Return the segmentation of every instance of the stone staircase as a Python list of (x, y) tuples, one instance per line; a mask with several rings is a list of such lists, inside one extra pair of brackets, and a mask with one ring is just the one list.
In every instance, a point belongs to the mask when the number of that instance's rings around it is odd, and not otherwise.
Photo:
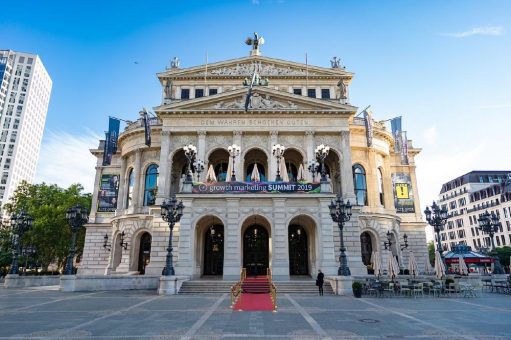
[[(178, 294), (209, 294), (230, 293), (230, 288), (237, 282), (233, 281), (213, 280), (192, 280), (183, 282), (182, 286)], [(302, 281), (293, 280), (289, 281), (274, 281), (277, 290), (277, 294), (284, 294), (286, 293), (295, 294), (318, 295), (318, 288), (315, 284), (315, 280), (306, 280)], [(331, 286), (327, 281), (324, 285), (324, 295), (333, 295), (334, 293)]]
[(254, 278), (248, 277), (243, 281), (242, 286), (242, 292), (244, 293), (255, 294), (266, 294), (270, 292), (270, 287), (268, 279), (265, 277), (260, 277)]

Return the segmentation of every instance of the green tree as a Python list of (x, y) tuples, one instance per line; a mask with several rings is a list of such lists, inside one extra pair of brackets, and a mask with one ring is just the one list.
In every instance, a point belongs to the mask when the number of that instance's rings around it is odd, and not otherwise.
[[(59, 268), (63, 268), (70, 244), (71, 230), (65, 218), (66, 211), (76, 203), (90, 210), (91, 194), (83, 194), (83, 187), (79, 184), (74, 184), (66, 189), (61, 188), (56, 185), (40, 184), (30, 184), (24, 181), (18, 186), (10, 200), (4, 207), (7, 213), (11, 214), (20, 210), (24, 209), (34, 220), (32, 229), (25, 234), (22, 241), (24, 245), (34, 246), (36, 250), (35, 259), (46, 270), (51, 263), (56, 264)], [(77, 237), (77, 256), (81, 256), (83, 249), (85, 232), (82, 227)]]
[(503, 246), (505, 247), (499, 247), (495, 249), (496, 252), (500, 262), (503, 267), (508, 267), (510, 266), (511, 248), (511, 247), (507, 246)]
[(10, 266), (12, 258), (11, 236), (10, 227), (0, 223), (0, 277), (6, 275)]
[(435, 248), (433, 240), (428, 243), (428, 251), (429, 259), (431, 266), (434, 266), (435, 260)]

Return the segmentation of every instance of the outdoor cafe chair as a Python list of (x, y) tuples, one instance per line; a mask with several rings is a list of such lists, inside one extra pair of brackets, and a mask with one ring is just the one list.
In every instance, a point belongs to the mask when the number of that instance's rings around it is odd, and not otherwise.
[(413, 293), (415, 299), (418, 295), (424, 296), (424, 287), (423, 283), (415, 283), (413, 287)]
[(443, 289), (441, 281), (435, 281), (432, 285), (432, 286), (431, 290), (430, 290), (433, 295), (434, 298), (435, 296), (440, 297), (441, 294)]
[(411, 290), (408, 281), (399, 280), (399, 293), (402, 295), (406, 295), (411, 296)]
[(388, 291), (389, 297), (395, 295), (395, 286), (393, 282), (389, 282), (385, 288), (383, 290), (384, 293)]

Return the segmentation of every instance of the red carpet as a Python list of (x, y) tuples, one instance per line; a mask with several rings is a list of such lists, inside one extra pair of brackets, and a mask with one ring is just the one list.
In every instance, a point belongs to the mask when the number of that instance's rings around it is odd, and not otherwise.
[(233, 307), (233, 310), (240, 311), (273, 311), (273, 305), (271, 299), (270, 294), (258, 294), (242, 293)]

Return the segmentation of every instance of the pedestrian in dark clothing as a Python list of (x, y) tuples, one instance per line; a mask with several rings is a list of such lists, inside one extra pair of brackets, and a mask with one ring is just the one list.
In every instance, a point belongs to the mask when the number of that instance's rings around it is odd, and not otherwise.
[(316, 281), (316, 285), (318, 286), (319, 290), (319, 295), (322, 296), (323, 296), (323, 290), (324, 278), (324, 274), (320, 271), (322, 270), (318, 270), (318, 273)]

